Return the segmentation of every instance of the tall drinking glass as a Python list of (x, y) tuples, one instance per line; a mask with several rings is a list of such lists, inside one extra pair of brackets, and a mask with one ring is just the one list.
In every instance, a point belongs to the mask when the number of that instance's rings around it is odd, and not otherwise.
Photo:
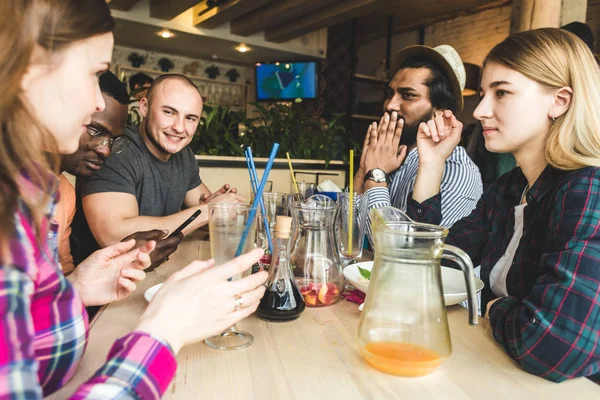
[[(253, 249), (255, 245), (255, 221), (249, 221), (251, 207), (247, 205), (228, 203), (219, 203), (217, 204), (209, 204), (209, 224), (211, 257), (215, 260), (216, 265), (221, 265), (235, 258), (236, 251), (247, 223), (251, 223), (243, 249), (243, 254)], [(205, 343), (212, 348), (225, 350), (240, 349), (250, 346), (255, 341), (251, 334), (237, 329), (235, 325), (222, 333), (205, 339)], [(245, 273), (232, 277), (232, 280), (236, 280), (251, 273), (249, 269)]]
[(355, 192), (354, 195), (352, 215), (350, 219), (350, 205), (351, 197), (349, 193), (345, 192), (343, 193), (338, 193), (338, 213), (336, 221), (336, 240), (338, 244), (338, 248), (341, 261), (344, 267), (355, 262), (359, 261), (362, 255), (368, 209), (368, 193), (360, 195)]

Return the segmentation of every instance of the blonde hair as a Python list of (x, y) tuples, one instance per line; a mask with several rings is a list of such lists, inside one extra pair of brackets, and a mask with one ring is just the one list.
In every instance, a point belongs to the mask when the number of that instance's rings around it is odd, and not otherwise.
[(558, 89), (564, 87), (572, 87), (573, 93), (569, 109), (552, 124), (547, 137), (545, 155), (549, 164), (558, 169), (565, 170), (574, 170), (589, 166), (600, 167), (600, 69), (591, 51), (581, 39), (566, 31), (554, 28), (542, 28), (512, 35), (494, 47), (483, 63), (495, 62), (512, 69), (550, 89)]
[[(107, 6), (105, 0), (1, 0), (0, 5), (1, 20), (0, 29), (0, 111), (0, 245), (6, 244), (6, 239), (13, 234), (15, 225), (14, 216), (21, 195), (19, 182), (20, 176), (25, 176), (45, 194), (40, 198), (23, 197), (22, 199), (33, 214), (34, 220), (38, 228), (48, 200), (56, 187), (56, 182), (49, 182), (48, 175), (52, 172), (57, 173), (59, 164), (58, 147), (53, 137), (39, 121), (29, 107), (21, 87), (21, 83), (30, 65), (34, 50), (38, 47), (51, 51), (59, 51), (77, 40), (112, 31), (114, 23)], [(44, 234), (38, 230), (38, 235)]]

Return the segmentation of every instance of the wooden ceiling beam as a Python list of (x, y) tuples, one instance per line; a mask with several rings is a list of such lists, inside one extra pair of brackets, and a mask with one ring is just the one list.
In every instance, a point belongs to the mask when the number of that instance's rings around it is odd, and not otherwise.
[(140, 0), (107, 0), (110, 9), (112, 9), (122, 11), (128, 11)]
[(292, 23), (282, 24), (270, 29), (265, 30), (265, 39), (274, 42), (281, 43), (320, 29), (343, 22), (349, 19), (369, 13), (375, 9), (379, 10), (381, 6), (386, 4), (387, 0), (345, 0), (305, 15)]
[(196, 5), (199, 3), (199, 0), (150, 0), (150, 17), (160, 19), (166, 20), (170, 20), (174, 18), (183, 12)]
[(306, 14), (326, 7), (342, 0), (286, 0), (274, 2), (239, 17), (230, 22), (230, 32), (235, 35), (248, 36), (284, 23), (301, 17)]
[[(407, 10), (413, 10), (394, 15), (393, 28), (392, 35), (395, 35), (416, 30), (420, 28), (429, 26), (438, 22), (450, 20), (460, 17), (506, 6), (511, 4), (511, 0), (490, 0), (483, 4), (461, 9), (460, 8), (444, 9), (439, 12), (426, 14), (422, 11), (416, 8), (419, 0), (410, 0), (405, 5)], [(387, 35), (386, 25), (369, 22), (370, 24), (363, 23), (362, 27), (359, 19), (359, 26), (361, 29), (357, 31), (357, 35), (356, 39), (358, 45), (372, 42)]]
[(200, 3), (194, 7), (193, 16), (193, 25), (200, 28), (213, 29), (254, 10), (272, 1), (273, 0), (229, 0), (222, 5), (216, 7), (208, 8), (205, 2)]
[(432, 25), (438, 22), (450, 20), (460, 17), (474, 14), (488, 10), (503, 7), (511, 4), (511, 0), (498, 0), (496, 1), (491, 1), (487, 3), (470, 9), (460, 10), (447, 14), (439, 15), (417, 21), (410, 23), (399, 23), (395, 19), (394, 24), (398, 27), (393, 30), (393, 34), (403, 33), (418, 29), (418, 28)]

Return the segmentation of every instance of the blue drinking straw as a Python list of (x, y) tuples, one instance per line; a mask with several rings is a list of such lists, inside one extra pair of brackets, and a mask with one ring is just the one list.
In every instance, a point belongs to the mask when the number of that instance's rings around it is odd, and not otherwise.
[[(252, 151), (250, 147), (246, 147), (245, 154), (249, 172), (252, 189), (256, 199), (257, 186), (256, 188), (257, 177), (257, 173), (252, 154)], [(273, 254), (273, 245), (270, 230), (270, 228), (265, 210), (264, 202), (261, 195), (260, 201), (260, 205), (262, 213), (263, 219), (263, 223), (265, 227), (265, 232), (267, 236), (268, 241), (268, 245), (270, 253)]]
[(261, 181), (254, 199), (247, 223), (246, 225), (236, 252), (236, 257), (240, 256), (243, 250), (244, 246), (246, 240), (254, 219), (255, 218), (258, 205), (262, 199), (262, 194), (275, 158), (279, 148), (279, 143), (274, 143)]
[(244, 150), (244, 152), (246, 159), (247, 166), (250, 178), (251, 188), (252, 191), (255, 196), (256, 192), (256, 178), (257, 180), (255, 168), (254, 169), (254, 175), (252, 172), (253, 170), (250, 161), (251, 149), (252, 148), (248, 147)]

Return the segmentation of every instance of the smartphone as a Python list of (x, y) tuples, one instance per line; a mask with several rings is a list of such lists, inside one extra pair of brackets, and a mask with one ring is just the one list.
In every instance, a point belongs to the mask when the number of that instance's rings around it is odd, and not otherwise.
[(167, 237), (171, 237), (178, 234), (184, 229), (201, 214), (201, 210), (200, 209), (195, 212), (184, 222), (174, 231)]

